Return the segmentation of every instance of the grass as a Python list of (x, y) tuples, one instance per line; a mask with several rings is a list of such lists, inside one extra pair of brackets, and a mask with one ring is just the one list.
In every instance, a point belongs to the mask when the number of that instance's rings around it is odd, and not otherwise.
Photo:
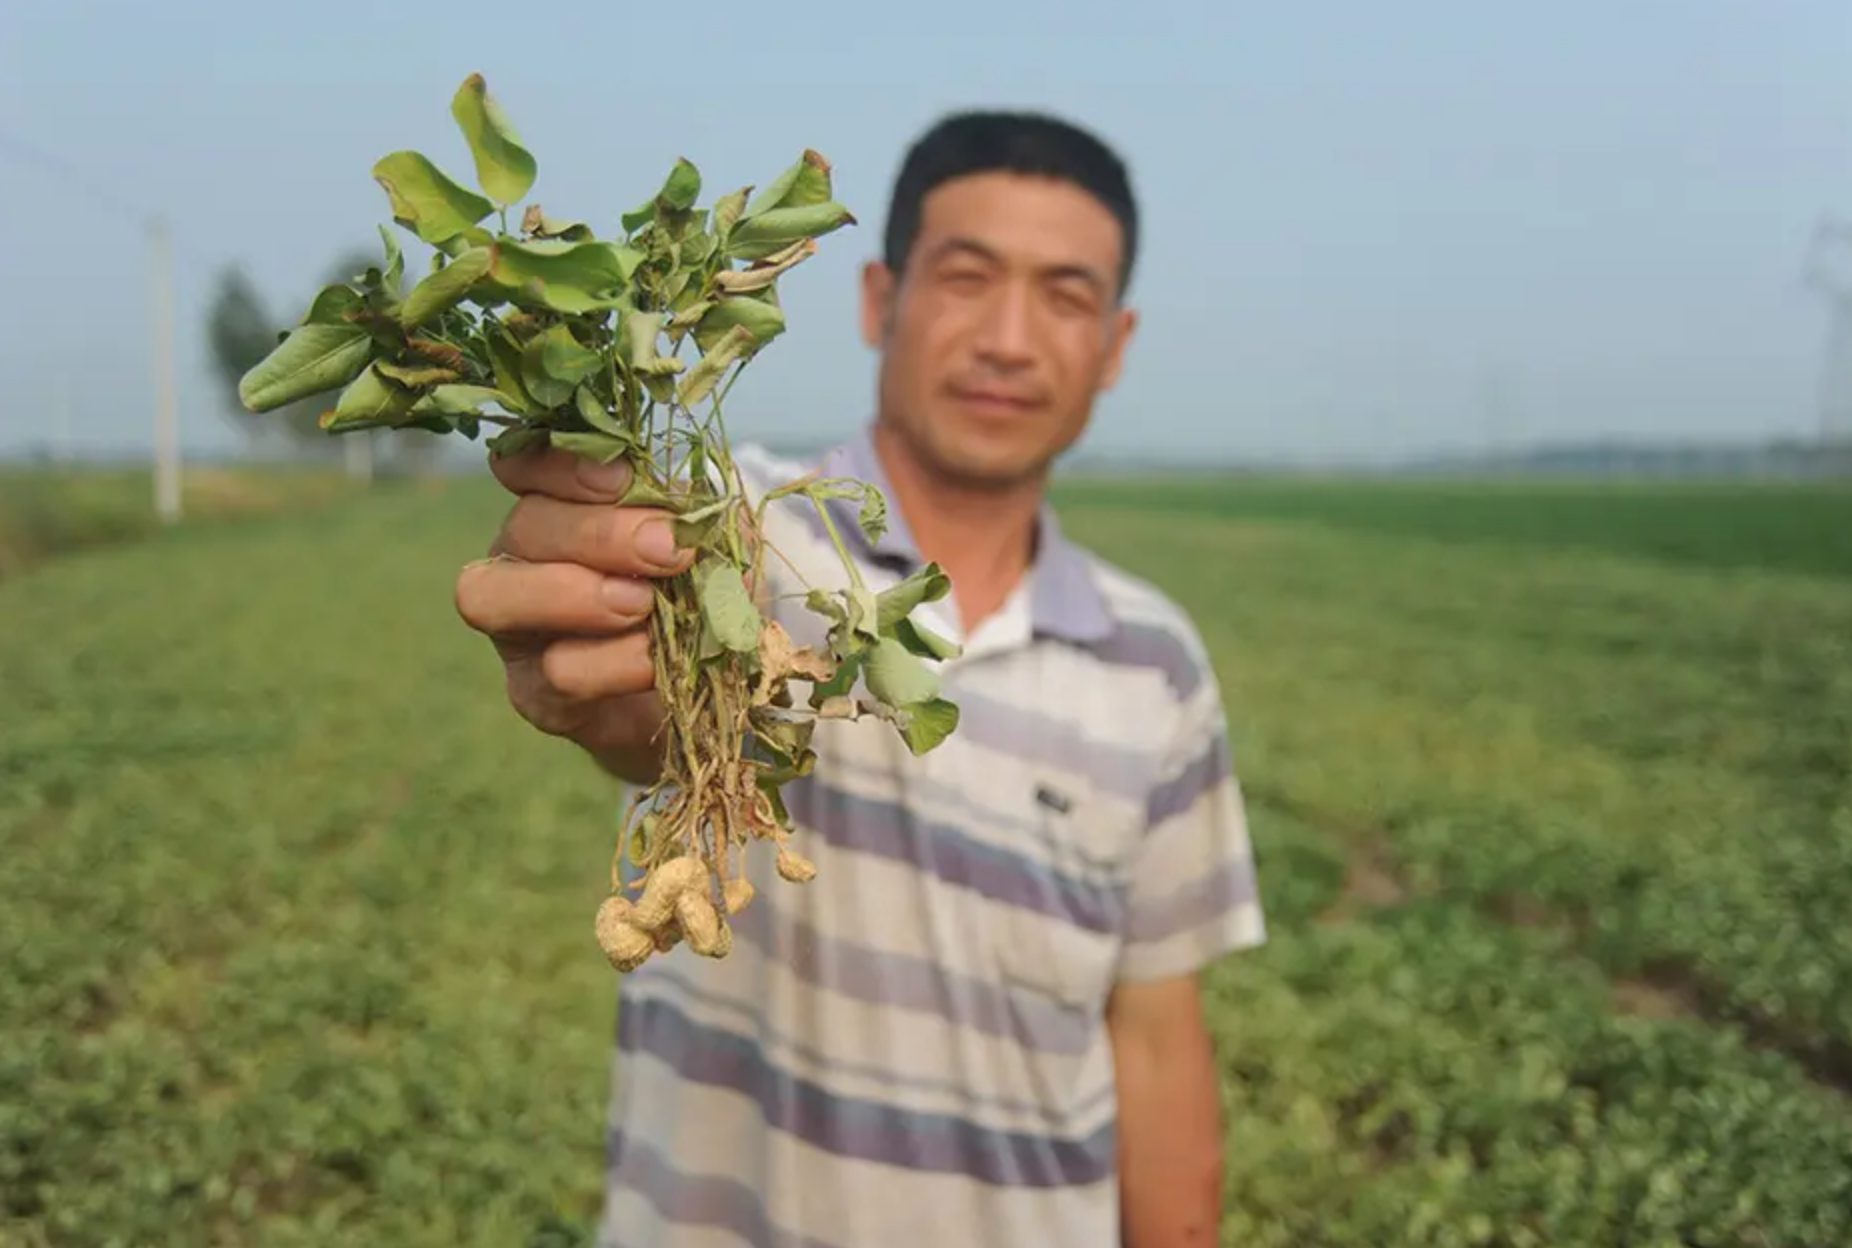
[[(144, 469), (47, 468), (0, 464), (0, 579), (14, 575), (44, 559), (150, 537), (164, 528), (156, 512), (152, 472)], [(182, 473), (181, 518), (188, 523), (213, 522), (317, 504), (351, 492), (352, 487), (338, 471), (281, 466), (267, 469), (188, 466)]]
[[(1705, 512), (1693, 495), (1629, 490), (1621, 500), (1562, 488), (1534, 505), (1570, 520), (1455, 527), (1457, 512), (1513, 507), (1508, 492), (1238, 482), (1239, 506), (1193, 487), (1091, 486), (1063, 490), (1068, 530), (1152, 578), (1196, 612), (1228, 691), (1274, 940), (1210, 976), (1230, 1114), (1228, 1244), (1402, 1247), (1762, 1244), (1801, 1248), (1852, 1243), (1852, 580), (1816, 549), (1835, 534), (1780, 514), (1777, 492), (1757, 494), (1763, 517), (1734, 551), (1707, 557), (1677, 519)], [(596, 1215), (612, 1021), (612, 980), (594, 955), (587, 918), (608, 865), (615, 795), (583, 764), (525, 728), (506, 707), (494, 659), (450, 605), (455, 569), (477, 556), (505, 501), (475, 481), (98, 548), (0, 581), (0, 1245), (564, 1245)], [(1788, 495), (1793, 515), (1826, 515), (1819, 490)]]

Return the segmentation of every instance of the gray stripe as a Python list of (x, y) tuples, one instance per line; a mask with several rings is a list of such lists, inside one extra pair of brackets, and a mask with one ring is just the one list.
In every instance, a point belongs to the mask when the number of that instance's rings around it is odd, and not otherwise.
[(1249, 855), (1223, 861), (1215, 870), (1193, 879), (1159, 901), (1141, 904), (1131, 911), (1128, 921), (1127, 942), (1141, 944), (1159, 942), (1183, 933), (1194, 927), (1206, 926), (1229, 912), (1256, 908), (1259, 902), (1253, 863)]
[(1217, 732), (1210, 740), (1205, 749), (1175, 777), (1160, 784), (1152, 790), (1147, 807), (1147, 822), (1155, 826), (1188, 810), (1201, 798), (1229, 779), (1233, 773), (1230, 744), (1225, 733)]
[[(725, 1230), (757, 1248), (831, 1248), (820, 1240), (791, 1233), (772, 1224), (760, 1196), (751, 1188), (733, 1178), (721, 1176), (693, 1176), (677, 1172), (662, 1153), (645, 1141), (629, 1139), (621, 1130), (611, 1130), (607, 1140), (607, 1200), (629, 1191), (651, 1207), (670, 1228), (707, 1227)], [(631, 1248), (635, 1241), (627, 1240), (615, 1210), (609, 1209), (600, 1230), (599, 1248)]]
[[(988, 1111), (1040, 1117), (1051, 1128), (1069, 1119), (1095, 1112), (1115, 1096), (1110, 1083), (1073, 1105), (1056, 1106), (1045, 1103), (975, 1095), (964, 1081), (945, 1078), (931, 1078), (881, 1065), (846, 1060), (840, 1053), (827, 1053), (773, 1028), (757, 1006), (701, 989), (679, 966), (665, 962), (653, 969), (644, 984), (668, 984), (684, 998), (731, 1017), (729, 1022), (744, 1034), (754, 1035), (758, 1044), (784, 1048), (805, 1061), (828, 1071), (860, 1076), (902, 1088), (957, 1098), (966, 1113), (980, 1116)], [(627, 996), (623, 1009), (656, 998)], [(1048, 1051), (1030, 1040), (1028, 1046)], [(1090, 1040), (1090, 1032), (1079, 1037)]]
[(1186, 700), (1198, 690), (1208, 675), (1178, 633), (1155, 625), (1121, 621), (1111, 636), (1087, 648), (1103, 661), (1114, 666), (1152, 668), (1162, 673), (1178, 700)]
[(1078, 880), (1016, 854), (976, 841), (954, 824), (931, 822), (895, 803), (856, 796), (822, 783), (817, 772), (793, 782), (784, 796), (792, 817), (835, 846), (899, 862), (953, 885), (970, 889), (994, 900), (1059, 919), (1098, 933), (1116, 932), (1125, 909), (1121, 890)]
[(669, 1066), (683, 1079), (736, 1092), (756, 1102), (768, 1127), (839, 1156), (919, 1171), (956, 1174), (995, 1186), (1043, 1188), (1093, 1184), (1113, 1175), (1116, 1158), (1115, 1125), (1110, 1121), (1083, 1140), (988, 1130), (957, 1116), (911, 1112), (863, 1098), (840, 1097), (769, 1062), (750, 1039), (695, 1024), (670, 1002), (652, 1000), (623, 1003), (618, 1012), (619, 1052), (646, 1053)]

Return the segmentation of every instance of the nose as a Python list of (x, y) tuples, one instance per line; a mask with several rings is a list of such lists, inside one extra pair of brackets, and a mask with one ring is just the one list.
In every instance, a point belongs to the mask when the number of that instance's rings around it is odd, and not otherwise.
[(981, 355), (994, 364), (1022, 367), (1032, 361), (1033, 327), (1032, 295), (1026, 284), (1019, 282), (998, 282), (983, 309), (976, 345)]

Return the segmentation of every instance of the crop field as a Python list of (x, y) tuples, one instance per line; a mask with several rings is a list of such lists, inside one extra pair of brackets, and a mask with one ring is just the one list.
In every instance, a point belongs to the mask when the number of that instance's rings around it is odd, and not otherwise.
[[(1071, 534), (1166, 588), (1196, 614), (1225, 687), (1256, 832), (1272, 942), (1213, 971), (1208, 987), (1225, 1069), (1230, 1248), (1844, 1247), (1852, 1230), (1852, 492), (1825, 489), (1191, 482), (1072, 482), (1058, 497)], [(530, 731), (507, 708), (493, 655), (453, 614), (452, 579), (490, 538), (506, 500), (483, 481), (341, 499), (45, 560), (0, 582), (0, 1206), (0, 1245), (531, 1246), (581, 1244), (597, 1211), (614, 983), (590, 937), (619, 796), (569, 750)]]

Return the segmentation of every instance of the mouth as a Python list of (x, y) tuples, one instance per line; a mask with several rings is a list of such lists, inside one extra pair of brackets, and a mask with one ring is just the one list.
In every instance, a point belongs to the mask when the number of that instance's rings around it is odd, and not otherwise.
[(1024, 392), (1000, 388), (977, 386), (969, 387), (951, 386), (949, 392), (953, 400), (961, 406), (975, 413), (1001, 417), (1019, 416), (1029, 413), (1039, 405), (1039, 400)]

